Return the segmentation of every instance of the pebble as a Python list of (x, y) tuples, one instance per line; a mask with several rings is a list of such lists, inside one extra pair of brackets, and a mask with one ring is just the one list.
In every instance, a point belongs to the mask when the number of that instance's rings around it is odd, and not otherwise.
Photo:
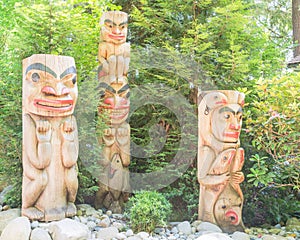
[[(133, 232), (129, 225), (125, 220), (126, 218), (121, 214), (114, 214), (110, 211), (106, 211), (104, 215), (102, 210), (96, 210), (88, 205), (81, 205), (79, 215), (72, 218), (74, 221), (85, 225), (89, 232), (88, 238), (85, 240), (92, 240), (109, 239), (108, 235), (115, 240), (178, 240), (202, 240), (217, 239), (250, 240), (300, 240), (300, 233), (298, 230), (299, 227), (297, 219), (291, 219), (287, 227), (282, 226), (279, 224), (269, 228), (249, 228), (244, 231), (246, 232), (235, 232), (232, 234), (223, 233), (221, 229), (214, 224), (197, 220), (191, 223), (187, 221), (169, 223), (167, 227), (156, 227), (153, 233), (142, 232)], [(32, 221), (30, 225), (31, 231), (35, 229), (41, 231), (42, 229), (47, 232), (49, 229), (49, 223), (45, 223), (36, 221)], [(290, 231), (286, 229), (293, 229)]]

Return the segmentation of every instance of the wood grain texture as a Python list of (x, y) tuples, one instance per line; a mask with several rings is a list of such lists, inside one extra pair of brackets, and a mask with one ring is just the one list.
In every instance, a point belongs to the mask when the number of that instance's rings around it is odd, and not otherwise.
[(73, 114), (78, 94), (77, 90), (75, 62), (73, 58), (65, 56), (59, 56), (44, 54), (37, 54), (23, 60), (23, 172), (22, 195), (22, 215), (34, 220), (47, 221), (59, 220), (76, 214), (76, 208), (74, 204), (76, 197), (78, 186), (76, 163), (78, 155), (78, 137), (76, 120)]

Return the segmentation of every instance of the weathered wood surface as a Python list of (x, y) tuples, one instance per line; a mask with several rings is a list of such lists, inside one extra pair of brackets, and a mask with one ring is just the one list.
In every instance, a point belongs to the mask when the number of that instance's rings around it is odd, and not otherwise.
[(99, 142), (103, 145), (103, 158), (100, 162), (104, 170), (100, 174), (99, 189), (96, 195), (95, 207), (100, 208), (104, 207), (111, 210), (116, 213), (122, 213), (124, 203), (128, 200), (130, 190), (128, 165), (130, 164), (130, 126), (126, 121), (128, 117), (130, 101), (129, 98), (130, 92), (130, 88), (128, 84), (127, 75), (129, 67), (130, 55), (130, 45), (126, 42), (128, 17), (126, 13), (118, 11), (111, 11), (103, 14), (100, 21), (101, 29), (100, 40), (98, 54), (99, 64), (98, 73), (99, 87), (101, 98), (101, 102), (99, 106), (99, 114), (103, 114), (108, 115), (108, 127), (104, 131), (103, 137), (99, 138)]
[(239, 136), (241, 131), (242, 119), (242, 108), (244, 104), (244, 94), (234, 91), (223, 91), (209, 91), (200, 93), (198, 110), (199, 122), (198, 127), (199, 131), (198, 152), (198, 180), (200, 184), (199, 209), (198, 215), (200, 220), (211, 222), (220, 226), (226, 232), (240, 231), (244, 229), (242, 218), (243, 194), (240, 187), (240, 183), (244, 181), (244, 176), (241, 171), (244, 161), (244, 152), (240, 145)]
[(78, 155), (78, 137), (76, 121), (73, 113), (77, 98), (78, 93), (76, 79), (77, 78), (74, 58), (65, 56), (57, 56), (45, 54), (37, 54), (23, 60), (23, 102), (22, 106), (23, 114), (23, 172), (22, 195), (22, 215), (34, 220), (49, 221), (58, 220), (76, 215), (76, 208), (74, 204), (76, 197), (78, 186), (76, 163)]

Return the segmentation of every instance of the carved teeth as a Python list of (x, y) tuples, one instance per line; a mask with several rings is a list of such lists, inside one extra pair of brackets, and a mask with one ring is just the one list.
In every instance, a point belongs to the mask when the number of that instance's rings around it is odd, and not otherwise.
[(71, 104), (67, 104), (55, 103), (44, 102), (40, 103), (42, 102), (37, 102), (37, 104), (43, 106), (47, 106), (57, 108), (67, 107), (71, 106)]

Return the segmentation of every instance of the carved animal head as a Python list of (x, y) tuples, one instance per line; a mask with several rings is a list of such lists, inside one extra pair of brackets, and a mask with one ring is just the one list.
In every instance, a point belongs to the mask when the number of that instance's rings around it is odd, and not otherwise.
[(74, 59), (72, 57), (43, 54), (36, 54), (23, 60), (23, 106), (26, 112), (27, 112), (42, 116), (49, 116), (54, 117), (67, 116), (72, 114), (76, 103), (78, 94), (77, 85), (77, 77)]
[(128, 14), (120, 11), (110, 11), (103, 13), (103, 14), (100, 20), (101, 30), (101, 40), (107, 42), (118, 44), (124, 43), (126, 40), (127, 34)]

